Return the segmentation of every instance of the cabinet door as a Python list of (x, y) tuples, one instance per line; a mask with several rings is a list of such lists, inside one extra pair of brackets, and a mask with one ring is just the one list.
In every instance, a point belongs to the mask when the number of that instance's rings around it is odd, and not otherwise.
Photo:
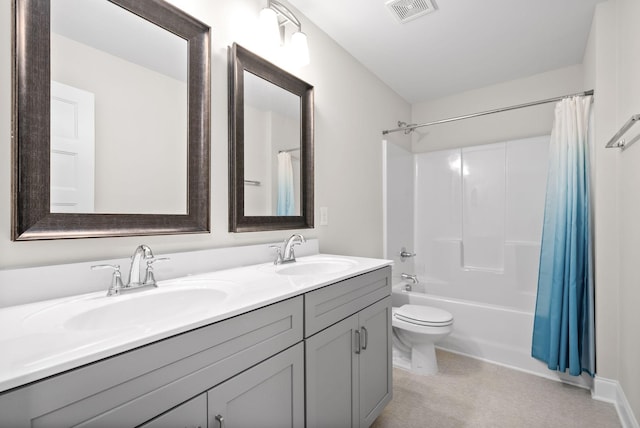
[(141, 426), (140, 428), (207, 428), (207, 405), (206, 394), (202, 394), (196, 397)]
[(358, 325), (358, 318), (356, 314), (333, 325), (305, 340), (306, 408), (307, 428), (340, 428), (357, 427), (359, 423), (357, 378), (358, 374), (358, 358), (356, 344)]
[(304, 398), (303, 343), (298, 344), (268, 359), (208, 391), (208, 412), (209, 428), (271, 427), (275, 428), (304, 427)]
[(358, 312), (359, 318), (361, 345), (361, 351), (359, 357), (359, 393), (360, 428), (369, 427), (391, 399), (392, 395), (391, 333), (391, 297), (388, 297)]

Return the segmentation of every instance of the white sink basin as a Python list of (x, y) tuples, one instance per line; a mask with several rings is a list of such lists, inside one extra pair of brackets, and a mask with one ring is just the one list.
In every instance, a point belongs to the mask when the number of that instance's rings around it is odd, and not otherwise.
[(142, 327), (152, 324), (169, 321), (179, 318), (187, 318), (206, 313), (223, 302), (227, 295), (224, 291), (207, 288), (189, 288), (183, 289), (179, 287), (170, 291), (166, 291), (159, 289), (142, 292), (135, 294), (105, 298), (108, 302), (102, 305), (90, 308), (71, 317), (64, 323), (64, 327), (73, 330), (120, 329), (130, 327)]
[(109, 330), (146, 329), (157, 326), (177, 324), (193, 321), (200, 317), (206, 316), (229, 300), (233, 289), (228, 281), (202, 280), (193, 280), (185, 278), (179, 280), (163, 281), (158, 288), (106, 297), (106, 292), (93, 293), (62, 301), (30, 314), (23, 321), (23, 326), (30, 331), (41, 331), (46, 328), (55, 327), (64, 331), (85, 332), (95, 330)]
[(325, 259), (304, 261), (300, 260), (290, 264), (286, 264), (281, 266), (276, 269), (276, 273), (283, 275), (312, 275), (333, 274), (348, 270), (356, 265), (356, 262), (346, 259), (334, 258), (336, 259)]

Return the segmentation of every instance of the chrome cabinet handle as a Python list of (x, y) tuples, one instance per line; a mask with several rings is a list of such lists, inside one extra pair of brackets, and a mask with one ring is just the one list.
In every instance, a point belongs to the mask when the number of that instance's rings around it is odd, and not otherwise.
[(361, 335), (359, 330), (355, 330), (354, 332), (356, 336), (356, 341), (355, 339), (356, 344), (356, 348), (355, 352), (356, 354), (360, 354), (361, 352)]
[(225, 426), (224, 421), (224, 417), (223, 419), (222, 415), (219, 414), (215, 416), (215, 419), (219, 422), (219, 426), (220, 428), (224, 428)]
[(361, 327), (363, 342), (362, 347), (361, 345), (362, 350), (366, 350), (367, 349), (368, 341), (368, 333), (367, 329), (363, 326), (364, 327)]

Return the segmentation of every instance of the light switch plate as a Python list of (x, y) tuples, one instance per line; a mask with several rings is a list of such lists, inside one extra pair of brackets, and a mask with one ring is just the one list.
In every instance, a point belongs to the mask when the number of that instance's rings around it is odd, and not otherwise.
[(320, 207), (320, 214), (319, 225), (322, 226), (327, 226), (328, 224), (328, 207)]

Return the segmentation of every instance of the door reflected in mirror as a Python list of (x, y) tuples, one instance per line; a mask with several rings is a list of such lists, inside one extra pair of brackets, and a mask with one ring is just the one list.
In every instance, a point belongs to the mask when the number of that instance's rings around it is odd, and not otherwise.
[(245, 176), (244, 209), (246, 216), (300, 216), (300, 187), (300, 97), (249, 72), (244, 71), (244, 172)]
[(100, 0), (57, 0), (51, 2), (51, 212), (64, 213), (143, 214), (187, 214), (188, 114), (188, 45), (186, 40), (108, 1)]

